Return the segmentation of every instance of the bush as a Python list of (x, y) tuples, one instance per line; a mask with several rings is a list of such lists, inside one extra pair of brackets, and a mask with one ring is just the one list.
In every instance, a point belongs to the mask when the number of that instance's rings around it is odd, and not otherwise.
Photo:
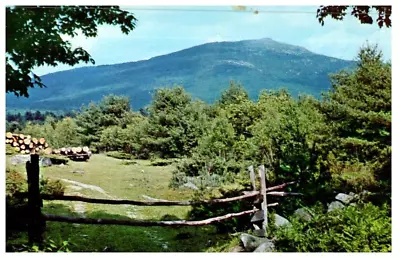
[(377, 188), (378, 183), (375, 177), (373, 165), (362, 163), (356, 160), (354, 161), (343, 161), (337, 160), (335, 156), (331, 152), (327, 157), (327, 163), (329, 167), (329, 171), (332, 176), (332, 183), (335, 188), (340, 189), (348, 192), (352, 191), (356, 192), (360, 192), (363, 190), (373, 190)]
[(122, 161), (121, 164), (124, 165), (128, 166), (131, 165), (136, 165), (139, 163), (137, 161), (125, 160), (126, 161)]
[[(231, 213), (235, 213), (252, 209), (254, 199), (247, 199), (233, 202), (213, 204), (204, 204), (193, 206), (189, 214), (189, 218), (192, 220), (201, 220), (224, 215)], [(246, 190), (246, 186), (244, 184), (236, 183), (226, 184), (222, 187), (216, 188), (201, 189), (195, 193), (194, 200), (204, 200), (226, 198), (238, 196), (242, 194), (242, 191)], [(250, 228), (250, 224), (249, 222), (252, 215), (238, 217), (227, 221), (216, 224), (217, 231), (219, 232), (242, 231)], [(238, 175), (237, 182), (243, 182)]]
[(51, 154), (42, 154), (41, 156), (44, 158), (49, 158), (53, 164), (57, 165), (62, 164), (66, 165), (69, 161), (69, 159), (70, 158), (59, 155)]
[(37, 244), (29, 245), (24, 244), (20, 245), (10, 245), (6, 247), (8, 253), (9, 252), (71, 252), (69, 248), (70, 246), (75, 245), (68, 241), (62, 241), (62, 243), (58, 244), (54, 241), (50, 239), (46, 239), (41, 246), (35, 245)]
[(357, 207), (349, 206), (342, 210), (338, 210), (325, 214), (320, 210), (310, 222), (302, 222), (295, 218), (291, 218), (292, 226), (288, 228), (272, 230), (272, 235), (277, 239), (276, 243), (277, 251), (290, 252), (391, 252), (391, 222), (390, 209), (388, 205), (384, 205), (380, 208), (369, 203)]
[(53, 180), (49, 179), (45, 178), (47, 179), (41, 179), (40, 184), (41, 189), (40, 190), (42, 194), (55, 195), (64, 195), (65, 189), (65, 185), (59, 180)]
[(6, 233), (7, 237), (13, 230), (21, 230), (26, 229), (28, 220), (27, 199), (17, 196), (16, 194), (27, 191), (27, 182), (22, 174), (14, 170), (6, 168)]
[(107, 156), (112, 157), (118, 159), (123, 159), (128, 160), (133, 159), (133, 156), (130, 154), (122, 152), (116, 151), (111, 151), (106, 153)]
[(154, 166), (166, 166), (171, 165), (179, 161), (176, 159), (161, 159), (157, 158), (152, 160), (151, 161), (151, 165)]
[(27, 190), (27, 182), (23, 175), (20, 173), (14, 170), (7, 168), (6, 171), (6, 195), (8, 196), (12, 196), (15, 194), (19, 192), (26, 192)]
[(11, 147), (13, 146), (7, 144), (6, 147), (6, 155), (12, 155), (19, 154), (19, 152), (15, 151), (14, 147)]

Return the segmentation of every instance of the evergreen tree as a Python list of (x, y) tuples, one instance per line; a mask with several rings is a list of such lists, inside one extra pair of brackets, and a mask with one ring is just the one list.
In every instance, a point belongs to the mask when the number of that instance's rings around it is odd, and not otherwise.
[(375, 172), (376, 179), (381, 181), (385, 185), (387, 190), (390, 190), (391, 178), (391, 64), (383, 60), (382, 53), (377, 47), (368, 45), (360, 50), (357, 60), (357, 68), (353, 71), (343, 71), (332, 76), (332, 84), (333, 88), (329, 93), (325, 95), (320, 107), (334, 133), (329, 137), (334, 138), (334, 145), (331, 146), (333, 156), (339, 161), (360, 162), (369, 165)]

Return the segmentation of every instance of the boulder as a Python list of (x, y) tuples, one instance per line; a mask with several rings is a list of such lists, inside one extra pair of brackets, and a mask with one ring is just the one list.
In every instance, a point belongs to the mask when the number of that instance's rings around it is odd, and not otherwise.
[(265, 237), (266, 233), (264, 229), (257, 229), (253, 230), (252, 234), (253, 234), (258, 237)]
[(345, 204), (349, 204), (350, 203), (355, 199), (355, 195), (353, 193), (350, 195), (342, 193), (340, 193), (336, 195), (335, 199)]
[(302, 207), (304, 208), (301, 208), (297, 209), (294, 213), (295, 216), (304, 221), (311, 221), (313, 216), (311, 212), (306, 208)]
[(188, 182), (183, 185), (182, 186), (182, 187), (187, 188), (194, 190), (198, 190), (198, 188), (195, 184), (191, 182)]
[(30, 161), (30, 156), (29, 154), (27, 155), (15, 155), (10, 158), (10, 160), (11, 164), (16, 165), (20, 164), (24, 164), (28, 161)]
[(266, 238), (262, 238), (254, 236), (249, 234), (244, 233), (240, 235), (240, 239), (243, 245), (245, 250), (248, 252), (252, 252), (263, 243), (267, 240)]
[(52, 162), (50, 158), (45, 157), (41, 157), (39, 162), (40, 166), (44, 166), (44, 167), (48, 166), (52, 166)]
[(291, 223), (285, 218), (277, 214), (275, 214), (275, 225), (277, 228), (280, 227), (284, 227), (291, 226)]
[(235, 246), (231, 248), (227, 251), (233, 253), (241, 252), (245, 252), (245, 249), (241, 246)]
[(273, 252), (275, 250), (275, 246), (272, 240), (266, 239), (266, 241), (259, 246), (253, 251), (255, 252)]
[(260, 210), (256, 211), (251, 219), (250, 223), (251, 222), (252, 223), (259, 222), (264, 220), (264, 211)]
[(331, 203), (328, 206), (328, 212), (330, 212), (338, 209), (342, 209), (346, 206), (339, 201), (335, 201)]

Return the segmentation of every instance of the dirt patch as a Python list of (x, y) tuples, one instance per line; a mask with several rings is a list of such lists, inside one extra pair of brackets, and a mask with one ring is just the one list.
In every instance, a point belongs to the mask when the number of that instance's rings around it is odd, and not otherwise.
[(106, 193), (101, 187), (93, 185), (90, 185), (86, 184), (71, 180), (65, 179), (60, 179), (63, 181), (70, 184), (83, 188), (88, 189), (99, 192), (107, 196), (112, 197)]

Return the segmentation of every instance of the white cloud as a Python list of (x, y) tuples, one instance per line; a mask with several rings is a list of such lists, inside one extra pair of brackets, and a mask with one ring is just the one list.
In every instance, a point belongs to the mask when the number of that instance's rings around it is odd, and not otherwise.
[(83, 35), (82, 32), (79, 31), (77, 36), (73, 37), (66, 35), (61, 35), (61, 37), (64, 41), (68, 41), (71, 42), (72, 48), (82, 47), (84, 49), (89, 52), (98, 39), (99, 38), (88, 38)]
[(224, 38), (219, 34), (215, 34), (217, 35), (207, 38), (206, 43), (219, 42), (225, 41), (224, 40)]

